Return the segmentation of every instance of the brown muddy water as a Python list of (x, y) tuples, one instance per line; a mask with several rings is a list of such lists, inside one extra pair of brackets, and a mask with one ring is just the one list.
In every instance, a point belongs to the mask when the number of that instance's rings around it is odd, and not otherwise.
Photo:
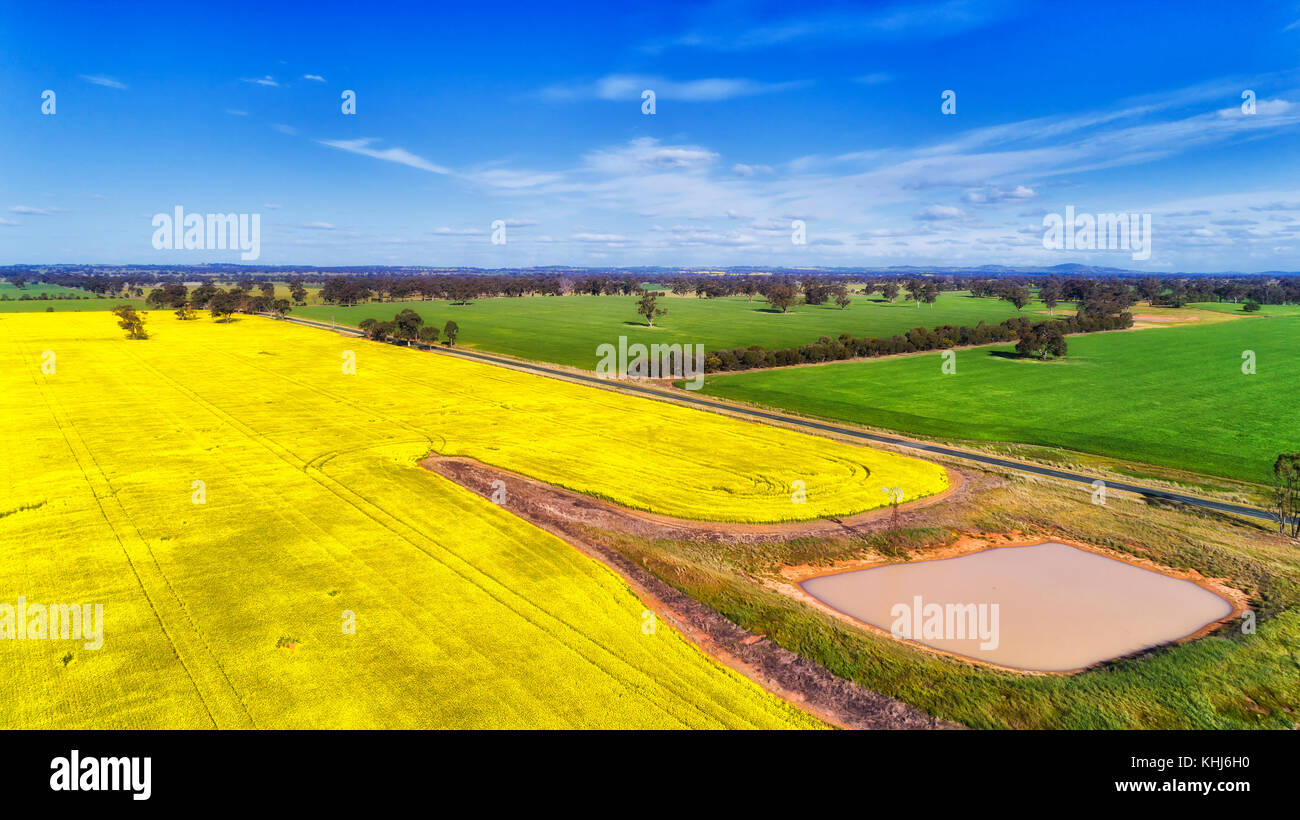
[(1196, 584), (1061, 543), (1049, 542), (1030, 546), (993, 548), (960, 557), (888, 565), (812, 578), (800, 584), (807, 593), (836, 610), (890, 633), (947, 652), (1015, 669), (1051, 672), (1075, 670), (1190, 635), (1234, 611), (1229, 601)]

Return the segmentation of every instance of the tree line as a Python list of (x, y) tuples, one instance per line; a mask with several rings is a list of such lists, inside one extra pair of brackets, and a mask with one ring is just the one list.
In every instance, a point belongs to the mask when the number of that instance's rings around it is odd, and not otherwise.
[(438, 344), (441, 336), (448, 346), (454, 346), (459, 333), (459, 325), (453, 320), (448, 320), (441, 331), (436, 325), (425, 324), (422, 316), (408, 308), (397, 313), (392, 320), (383, 321), (372, 318), (366, 318), (359, 323), (359, 327), (370, 340), (383, 342), (389, 340), (404, 341), (409, 345), (416, 341), (426, 345)]
[(170, 282), (150, 291), (145, 299), (146, 305), (152, 309), (171, 309), (180, 320), (193, 320), (199, 310), (208, 310), (214, 319), (226, 322), (237, 312), (250, 313), (270, 313), (282, 318), (290, 312), (293, 306), (289, 299), (276, 298), (275, 284), (268, 282), (260, 283), (255, 291), (238, 285), (229, 289), (219, 288), (210, 282), (191, 288), (180, 282)]
[[(1150, 274), (1119, 272), (1113, 274), (940, 272), (891, 272), (867, 269), (798, 271), (777, 268), (769, 272), (709, 272), (611, 269), (607, 270), (574, 269), (557, 271), (428, 272), (423, 270), (351, 269), (345, 275), (292, 267), (292, 273), (270, 270), (253, 274), (229, 265), (236, 289), (252, 292), (266, 282), (289, 281), (293, 302), (304, 304), (307, 284), (322, 287), (322, 298), (330, 304), (353, 305), (365, 302), (444, 300), (460, 305), (476, 299), (568, 295), (638, 295), (648, 281), (675, 295), (705, 298), (763, 296), (777, 309), (789, 309), (789, 289), (813, 306), (878, 291), (891, 302), (905, 290), (918, 307), (944, 292), (967, 290), (978, 296), (996, 296), (1026, 303), (1032, 288), (1053, 300), (1078, 301), (1080, 292), (1101, 284), (1134, 301), (1148, 301), (1155, 305), (1179, 307), (1192, 302), (1300, 304), (1300, 275), (1283, 273), (1226, 275)], [(101, 296), (142, 295), (144, 287), (191, 279), (214, 285), (213, 266), (192, 269), (142, 268), (126, 273), (104, 273), (103, 266), (67, 267), (11, 266), (0, 270), (13, 283), (39, 282), (86, 290)]]
[(1121, 329), (1132, 327), (1133, 317), (1129, 312), (1107, 313), (1101, 308), (1084, 306), (1074, 315), (1037, 322), (1027, 317), (1014, 317), (992, 326), (981, 321), (976, 327), (945, 325), (931, 329), (921, 327), (889, 337), (854, 337), (846, 332), (834, 340), (824, 335), (816, 342), (798, 347), (768, 350), (758, 345), (705, 353), (705, 372), (738, 371), (946, 349), (957, 347), (1016, 341), (1018, 353), (1039, 358), (1065, 355), (1067, 348), (1064, 337), (1069, 334)]

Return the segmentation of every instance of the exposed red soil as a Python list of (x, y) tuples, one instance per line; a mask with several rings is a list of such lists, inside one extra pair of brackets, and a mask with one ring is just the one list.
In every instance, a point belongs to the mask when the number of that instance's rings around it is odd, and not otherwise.
[[(531, 521), (557, 519), (646, 538), (689, 540), (711, 543), (744, 543), (772, 540), (788, 540), (805, 537), (860, 536), (892, 528), (892, 510), (885, 507), (851, 516), (769, 524), (696, 521), (631, 509), (493, 467), (465, 458), (431, 455), (420, 465), (490, 499), (494, 479), (505, 482), (508, 500), (517, 500), (528, 513), (520, 515)], [(913, 518), (915, 512), (942, 501), (959, 498), (966, 493), (966, 480), (961, 472), (948, 466), (949, 487), (940, 493), (898, 505), (898, 524), (905, 527)]]
[[(957, 724), (939, 720), (910, 705), (835, 676), (825, 668), (739, 626), (706, 605), (667, 584), (644, 567), (587, 536), (590, 528), (651, 538), (684, 539), (718, 543), (783, 540), (812, 535), (864, 534), (891, 527), (891, 510), (885, 509), (839, 519), (765, 525), (699, 522), (631, 510), (467, 459), (432, 455), (420, 465), (490, 500), (494, 481), (505, 482), (503, 508), (558, 537), (619, 574), (648, 607), (712, 657), (747, 676), (767, 690), (836, 726), (861, 729), (964, 728)], [(951, 487), (940, 495), (899, 506), (900, 523), (925, 506), (964, 491), (966, 483), (960, 473), (950, 468)]]

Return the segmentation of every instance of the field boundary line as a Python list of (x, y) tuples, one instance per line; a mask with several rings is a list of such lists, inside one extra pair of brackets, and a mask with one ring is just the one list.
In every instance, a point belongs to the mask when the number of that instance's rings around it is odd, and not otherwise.
[[(432, 537), (424, 533), (351, 487), (327, 474), (323, 468), (333, 457), (328, 455), (305, 463), (282, 445), (198, 394), (147, 362), (140, 360), (140, 364), (204, 407), (210, 413), (230, 425), (292, 467), (301, 471), (358, 512), (464, 580), (526, 622), (538, 629), (599, 670), (612, 681), (654, 704), (666, 715), (673, 715), (673, 710), (667, 706), (658, 681), (637, 664), (582, 633), (576, 626), (515, 592), (491, 574)], [(721, 723), (718, 716), (692, 702), (684, 702), (706, 722)], [(562, 628), (558, 631), (527, 615), (519, 604), (540, 615), (550, 625)], [(318, 390), (323, 396), (346, 404), (360, 413), (360, 408), (330, 395), (328, 391)], [(358, 447), (346, 452), (360, 452), (386, 446), (390, 443)], [(419, 541), (429, 541), (442, 555), (437, 554)], [(260, 368), (294, 383), (294, 378)], [(595, 653), (583, 653), (578, 644), (594, 649)], [(428, 442), (428, 436), (415, 429), (420, 438)], [(578, 637), (577, 643), (565, 635)], [(524, 526), (535, 526), (521, 519)], [(230, 354), (238, 362), (243, 358)], [(493, 590), (484, 584), (489, 581)]]
[[(416, 349), (472, 360), (657, 400), (687, 405), (760, 423), (772, 423), (894, 446), (1065, 481), (1090, 485), (1097, 480), (1103, 480), (1107, 489), (1133, 493), (1146, 498), (1183, 504), (1277, 524), (1277, 514), (1267, 510), (1121, 481), (978, 452), (901, 436), (872, 432), (868, 430), (712, 398), (707, 399), (637, 384), (618, 382), (524, 360), (516, 360), (473, 351), (436, 347), (417, 347)], [(333, 328), (315, 321), (286, 317), (285, 321), (364, 338), (364, 334), (349, 327)]]

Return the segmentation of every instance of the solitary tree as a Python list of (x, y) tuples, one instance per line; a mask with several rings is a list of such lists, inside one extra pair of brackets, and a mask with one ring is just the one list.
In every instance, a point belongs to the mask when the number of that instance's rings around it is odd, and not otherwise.
[(1050, 282), (1040, 288), (1039, 298), (1049, 309), (1049, 315), (1054, 315), (1054, 309), (1058, 303), (1061, 295), (1061, 286), (1055, 282)]
[(906, 290), (909, 298), (915, 302), (918, 310), (925, 292), (925, 285), (920, 279), (912, 279), (906, 285)]
[(1012, 303), (1019, 312), (1031, 299), (1031, 295), (1027, 287), (1021, 286), (1014, 286), (1007, 289), (1002, 296), (1003, 299)]
[(1031, 355), (1045, 361), (1049, 354), (1058, 357), (1066, 356), (1067, 349), (1067, 343), (1059, 327), (1052, 323), (1038, 323), (1020, 332), (1020, 337), (1015, 347), (1016, 351), (1023, 355)]
[(459, 330), (457, 323), (453, 320), (449, 320), (445, 325), (443, 332), (449, 346), (454, 346)]
[(289, 280), (289, 285), (290, 295), (294, 302), (299, 305), (305, 304), (307, 293), (302, 281), (299, 277)]
[(881, 289), (882, 295), (887, 302), (892, 302), (898, 297), (900, 290), (899, 285), (895, 282), (890, 281), (884, 284)]
[(114, 308), (113, 313), (118, 320), (118, 326), (127, 331), (128, 339), (147, 339), (148, 335), (145, 329), (145, 319), (137, 313), (134, 307), (127, 305), (120, 305)]
[(433, 325), (425, 325), (420, 328), (418, 332), (418, 337), (421, 342), (428, 345), (436, 344), (439, 338), (440, 332), (439, 328)]
[(849, 295), (848, 289), (844, 285), (840, 285), (835, 288), (834, 294), (834, 302), (843, 310), (850, 304), (852, 300)]
[(940, 292), (939, 287), (934, 281), (926, 281), (921, 296), (924, 302), (932, 306), (934, 305)]
[(283, 319), (291, 310), (291, 304), (289, 299), (275, 299), (270, 306), (271, 310), (275, 313), (277, 317)]
[(795, 303), (798, 295), (796, 290), (792, 286), (781, 284), (777, 284), (769, 287), (766, 297), (769, 304), (773, 307), (779, 308), (782, 313), (786, 313), (790, 307)]
[(654, 319), (666, 315), (667, 311), (657, 307), (657, 298), (659, 294), (655, 292), (645, 291), (638, 302), (637, 309), (638, 314), (644, 316), (647, 320), (648, 326), (653, 327)]

